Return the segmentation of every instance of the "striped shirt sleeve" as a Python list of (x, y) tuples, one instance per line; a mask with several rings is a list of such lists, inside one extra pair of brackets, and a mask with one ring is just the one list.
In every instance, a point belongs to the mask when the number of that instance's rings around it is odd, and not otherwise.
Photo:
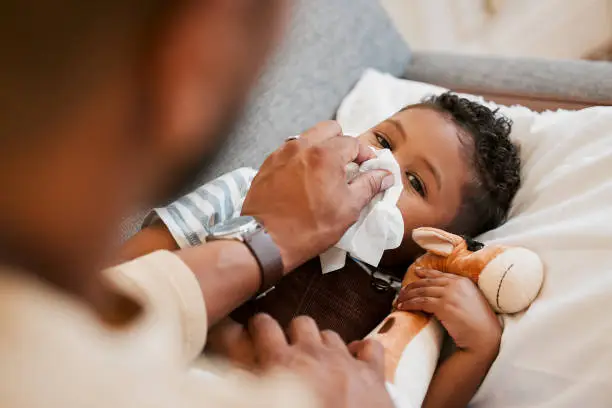
[(199, 187), (192, 192), (182, 197), (165, 207), (154, 209), (145, 220), (143, 226), (147, 226), (159, 218), (165, 224), (181, 249), (198, 245), (206, 241), (210, 227), (240, 215), (242, 205), (252, 181), (257, 171), (251, 168), (239, 168)]

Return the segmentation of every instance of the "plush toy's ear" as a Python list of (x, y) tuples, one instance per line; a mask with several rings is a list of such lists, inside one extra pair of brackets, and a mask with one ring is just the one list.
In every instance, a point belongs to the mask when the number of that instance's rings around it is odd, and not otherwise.
[(449, 256), (453, 251), (456, 245), (462, 242), (462, 238), (458, 236), (439, 229), (431, 228), (424, 228), (426, 227), (413, 230), (412, 235), (413, 240), (421, 247), (425, 250), (440, 256)]

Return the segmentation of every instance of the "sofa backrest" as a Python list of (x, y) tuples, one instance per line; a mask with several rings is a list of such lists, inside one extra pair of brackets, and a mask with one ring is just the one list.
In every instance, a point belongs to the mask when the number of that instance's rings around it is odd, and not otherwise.
[(401, 76), (409, 62), (410, 50), (396, 30), (378, 0), (297, 0), (293, 2), (292, 16), (284, 42), (264, 73), (258, 86), (252, 96), (241, 121), (203, 177), (203, 181), (242, 166), (258, 167), (269, 153), (276, 149), (286, 137), (297, 134), (320, 121), (332, 118), (341, 101), (358, 79), (365, 68), (373, 67)]
[[(291, 19), (283, 42), (262, 76), (239, 123), (219, 152), (199, 179), (203, 183), (231, 170), (244, 166), (259, 167), (265, 158), (283, 142), (286, 137), (297, 134), (320, 121), (333, 118), (336, 110), (343, 98), (357, 81), (365, 68), (374, 67), (401, 76), (409, 62), (410, 54), (409, 48), (397, 32), (378, 0), (294, 0)], [(146, 210), (127, 219), (122, 223), (120, 235), (123, 241), (139, 230)]]

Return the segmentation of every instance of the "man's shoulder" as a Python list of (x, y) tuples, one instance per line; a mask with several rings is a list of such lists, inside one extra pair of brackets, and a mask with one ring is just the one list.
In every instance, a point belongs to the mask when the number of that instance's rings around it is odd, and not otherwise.
[[(0, 379), (0, 406), (28, 407), (33, 406), (126, 406), (126, 402), (134, 399), (126, 385), (139, 376), (151, 375), (150, 382), (161, 383), (154, 372), (171, 372), (173, 367), (170, 361), (155, 355), (153, 346), (142, 347), (142, 337), (137, 333), (121, 333), (101, 323), (97, 316), (84, 305), (67, 295), (29, 276), (2, 271), (0, 275), (0, 331), (2, 335), (0, 339)], [(90, 399), (94, 394), (97, 400)]]

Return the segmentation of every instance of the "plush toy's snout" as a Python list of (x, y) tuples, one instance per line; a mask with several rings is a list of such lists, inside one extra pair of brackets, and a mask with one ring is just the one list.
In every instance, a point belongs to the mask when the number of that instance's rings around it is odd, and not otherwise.
[(524, 248), (515, 247), (506, 249), (490, 261), (481, 272), (478, 285), (481, 290), (495, 311), (502, 313), (516, 313), (522, 311), (530, 305), (539, 293), (543, 280), (543, 268), (540, 258), (533, 252)]
[(491, 245), (485, 246), (479, 242), (464, 238), (444, 231), (431, 228), (420, 228), (413, 231), (413, 240), (428, 252), (414, 263), (420, 267), (429, 268), (468, 277), (477, 284), (495, 311), (502, 313), (516, 313), (528, 307), (538, 294), (543, 282), (543, 266), (539, 257), (534, 253), (524, 248)]

